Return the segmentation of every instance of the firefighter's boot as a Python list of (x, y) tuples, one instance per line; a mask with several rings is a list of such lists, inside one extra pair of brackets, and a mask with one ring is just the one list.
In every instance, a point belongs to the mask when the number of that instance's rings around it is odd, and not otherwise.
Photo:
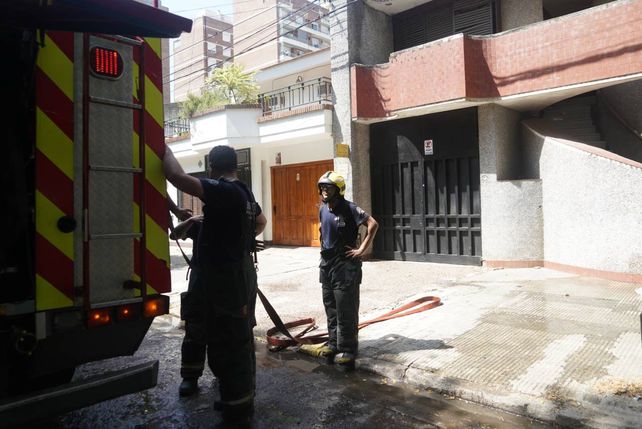
[(197, 392), (198, 388), (198, 378), (184, 378), (179, 387), (179, 396), (184, 397), (191, 396)]
[(355, 364), (356, 358), (354, 354), (346, 352), (336, 354), (334, 358), (334, 362), (337, 366), (340, 369), (347, 372), (353, 371), (355, 368)]
[(324, 345), (318, 349), (318, 356), (319, 356), (324, 359), (325, 359), (326, 364), (331, 365), (333, 364), (335, 360), (335, 356), (337, 353), (336, 349), (333, 348), (327, 345)]

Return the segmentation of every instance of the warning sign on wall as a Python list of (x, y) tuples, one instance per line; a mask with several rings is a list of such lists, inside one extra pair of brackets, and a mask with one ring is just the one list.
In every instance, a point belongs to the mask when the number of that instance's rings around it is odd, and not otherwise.
[(424, 155), (433, 155), (433, 140), (431, 139), (429, 140), (425, 140), (424, 143)]

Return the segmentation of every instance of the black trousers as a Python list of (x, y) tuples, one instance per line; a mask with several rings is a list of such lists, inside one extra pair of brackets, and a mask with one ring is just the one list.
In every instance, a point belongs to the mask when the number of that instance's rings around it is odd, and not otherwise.
[(181, 295), (181, 319), (185, 321), (185, 334), (181, 348), (181, 367), (180, 374), (182, 378), (199, 378), (203, 373), (205, 361), (207, 345), (207, 339), (205, 313), (204, 296), (198, 274), (197, 270), (191, 270), (188, 285), (188, 291)]
[(229, 407), (244, 406), (253, 401), (255, 389), (255, 379), (256, 367), (253, 330), (255, 322), (254, 313), (256, 293), (256, 272), (249, 253), (241, 263), (222, 267), (206, 267), (201, 271), (207, 311), (205, 311), (208, 365), (218, 380), (221, 403)]
[(322, 261), (320, 268), (320, 281), (322, 285), (322, 292), (327, 321), (329, 336), (328, 346), (339, 352), (348, 352), (356, 355), (358, 351), (358, 327), (359, 319), (358, 315), (360, 299), (360, 286), (362, 275), (360, 260), (339, 256), (327, 261)]

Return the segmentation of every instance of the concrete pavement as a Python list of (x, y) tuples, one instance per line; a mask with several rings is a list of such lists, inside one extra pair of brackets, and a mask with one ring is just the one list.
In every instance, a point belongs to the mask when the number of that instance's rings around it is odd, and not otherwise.
[[(366, 261), (363, 265), (364, 276), (361, 291), (361, 320), (367, 320), (420, 296), (435, 295), (442, 299), (443, 305), (429, 311), (369, 326), (360, 331), (360, 352), (357, 367), (418, 388), (429, 388), (468, 400), (565, 426), (605, 428), (642, 427), (642, 348), (640, 330), (640, 314), (642, 307), (642, 285), (615, 282), (573, 275), (540, 268), (522, 269), (498, 269), (440, 264), (392, 261)], [(259, 286), (285, 321), (314, 316), (322, 329), (325, 321), (318, 278), (318, 249), (273, 247), (259, 253)], [(173, 289), (171, 313), (178, 315), (178, 293), (186, 288), (184, 263), (176, 247), (171, 245)], [(257, 304), (257, 337), (262, 339), (272, 324), (261, 305)]]

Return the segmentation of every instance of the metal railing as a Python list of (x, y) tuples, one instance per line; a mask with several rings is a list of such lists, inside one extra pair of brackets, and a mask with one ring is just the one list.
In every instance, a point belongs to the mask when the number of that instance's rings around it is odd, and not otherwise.
[(165, 121), (164, 128), (165, 138), (181, 136), (190, 132), (190, 125), (188, 119), (177, 118), (172, 120)]
[(330, 79), (326, 77), (316, 79), (299, 83), (277, 90), (264, 93), (259, 95), (258, 99), (264, 113), (268, 113), (292, 109), (312, 104), (332, 104), (332, 88)]

